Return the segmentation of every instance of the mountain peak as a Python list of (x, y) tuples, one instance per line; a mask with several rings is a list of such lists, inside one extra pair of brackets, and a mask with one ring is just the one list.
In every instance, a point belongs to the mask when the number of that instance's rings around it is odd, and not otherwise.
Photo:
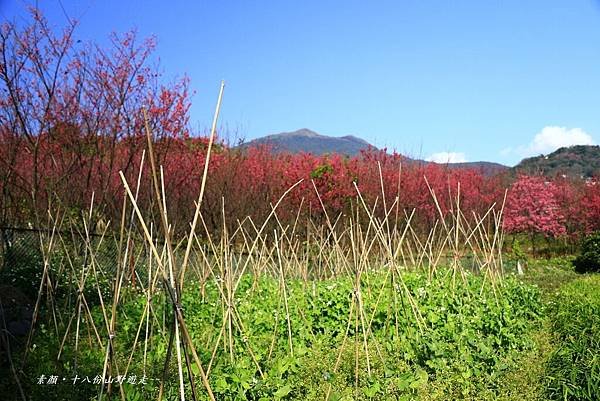
[(372, 146), (366, 141), (351, 135), (347, 135), (342, 137), (335, 137), (320, 134), (307, 128), (302, 128), (295, 131), (274, 134), (255, 139), (243, 145), (244, 147), (255, 145), (267, 144), (273, 147), (273, 151), (280, 152), (298, 153), (301, 152), (319, 155), (330, 153), (336, 153), (349, 156), (355, 156), (359, 154), (361, 150), (366, 149)]
[[(276, 135), (287, 136), (298, 136), (312, 138), (323, 137), (323, 135), (318, 134), (318, 133), (307, 128), (302, 128), (295, 131), (288, 132), (284, 132), (279, 134), (274, 134)], [(275, 135), (270, 135), (270, 136), (274, 136)]]

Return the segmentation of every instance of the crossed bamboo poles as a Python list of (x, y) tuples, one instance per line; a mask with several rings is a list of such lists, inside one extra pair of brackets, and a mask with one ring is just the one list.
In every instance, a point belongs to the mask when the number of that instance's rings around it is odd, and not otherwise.
[[(236, 359), (236, 338), (242, 338), (242, 348), (251, 358), (260, 376), (265, 375), (248, 334), (247, 325), (237, 308), (235, 299), (242, 277), (248, 272), (256, 278), (263, 274), (278, 277), (280, 300), (267, 361), (271, 360), (279, 335), (284, 335), (289, 354), (294, 355), (293, 331), (286, 278), (301, 278), (308, 286), (309, 280), (343, 276), (352, 276), (354, 284), (346, 327), (333, 370), (337, 372), (344, 351), (350, 341), (350, 329), (354, 324), (355, 387), (358, 392), (363, 352), (367, 375), (371, 375), (372, 358), (384, 358), (372, 329), (374, 315), (388, 283), (393, 292), (387, 321), (399, 333), (398, 310), (407, 306), (414, 315), (418, 330), (422, 330), (425, 324), (416, 301), (403, 281), (402, 270), (411, 269), (425, 270), (431, 280), (449, 252), (452, 277), (464, 279), (463, 257), (470, 254), (474, 265), (485, 273), (489, 282), (495, 285), (502, 272), (501, 246), (503, 242), (501, 227), (502, 207), (498, 212), (493, 204), (481, 217), (475, 213), (469, 218), (461, 211), (460, 184), (447, 216), (443, 213), (437, 195), (427, 183), (439, 217), (425, 239), (417, 233), (412, 224), (415, 211), (400, 210), (400, 193), (388, 204), (380, 165), (378, 164), (381, 193), (372, 206), (368, 205), (355, 183), (356, 201), (349, 216), (329, 216), (315, 183), (313, 187), (327, 224), (319, 227), (308, 221), (305, 241), (300, 241), (297, 234), (301, 203), (293, 226), (284, 226), (276, 212), (283, 200), (301, 181), (288, 188), (274, 205), (264, 222), (258, 226), (250, 217), (237, 222), (237, 229), (230, 234), (227, 230), (224, 202), (222, 206), (223, 232), (218, 244), (212, 239), (200, 212), (208, 171), (209, 161), (224, 88), (222, 82), (213, 121), (200, 190), (188, 236), (180, 243), (174, 244), (168, 218), (163, 173), (155, 164), (151, 132), (145, 115), (145, 125), (154, 194), (160, 217), (158, 234), (153, 223), (145, 218), (137, 203), (145, 157), (143, 152), (136, 187), (133, 192), (124, 175), (120, 174), (126, 193), (119, 231), (119, 254), (110, 306), (105, 301), (97, 278), (103, 273), (96, 256), (107, 231), (102, 234), (98, 245), (93, 247), (89, 228), (92, 220), (93, 196), (88, 214), (83, 218), (84, 231), (78, 234), (84, 239), (83, 265), (79, 269), (69, 255), (68, 246), (56, 232), (62, 221), (49, 215), (53, 228), (47, 238), (39, 236), (44, 258), (44, 270), (34, 311), (34, 324), (45, 292), (52, 304), (52, 282), (49, 275), (50, 256), (60, 242), (64, 246), (69, 270), (77, 276), (76, 303), (65, 330), (58, 354), (59, 359), (72, 330), (75, 334), (75, 355), (81, 345), (82, 324), (87, 323), (88, 343), (94, 342), (104, 349), (103, 377), (114, 370), (117, 374), (128, 373), (137, 348), (143, 343), (143, 363), (145, 372), (151, 329), (160, 323), (153, 304), (157, 286), (162, 286), (172, 311), (169, 327), (169, 339), (158, 398), (162, 400), (169, 364), (175, 347), (179, 398), (186, 399), (185, 381), (189, 381), (190, 397), (197, 400), (194, 377), (198, 376), (209, 398), (215, 399), (208, 379), (221, 348), (233, 364)], [(202, 288), (208, 280), (214, 283), (220, 297), (222, 306), (221, 325), (214, 341), (205, 345), (212, 352), (208, 364), (202, 365), (184, 318), (181, 297), (188, 268), (200, 279)], [(145, 293), (146, 300), (131, 352), (123, 369), (115, 353), (117, 318), (123, 288), (132, 276)], [(106, 334), (96, 326), (83, 290), (87, 282), (95, 279)], [(380, 288), (373, 288), (362, 280), (378, 263), (386, 272)], [(137, 254), (133, 232), (136, 225), (142, 230), (142, 248)], [(146, 260), (147, 282), (143, 283), (134, 266)], [(376, 300), (373, 310), (369, 311), (364, 301), (365, 290)], [(285, 321), (285, 334), (279, 333), (279, 312), (282, 308)], [(199, 224), (204, 228), (207, 240), (203, 245), (196, 233)], [(59, 328), (56, 308), (51, 304), (57, 336)], [(99, 396), (112, 391), (110, 385), (100, 387)], [(176, 252), (183, 252), (183, 263), (177, 264)], [(126, 396), (123, 387), (119, 385), (119, 396), (124, 400)], [(377, 217), (377, 208), (383, 208), (383, 217)], [(128, 203), (132, 207), (128, 220), (126, 211)], [(325, 395), (329, 398), (332, 389), (330, 384)], [(317, 267), (311, 271), (307, 268), (311, 262)], [(191, 264), (193, 250), (197, 264)], [(157, 244), (160, 237), (163, 241), (162, 249)], [(233, 245), (241, 241), (241, 250)], [(33, 336), (33, 324), (27, 344)], [(399, 164), (398, 179), (400, 183), (401, 168)], [(370, 355), (374, 347), (376, 355)]]

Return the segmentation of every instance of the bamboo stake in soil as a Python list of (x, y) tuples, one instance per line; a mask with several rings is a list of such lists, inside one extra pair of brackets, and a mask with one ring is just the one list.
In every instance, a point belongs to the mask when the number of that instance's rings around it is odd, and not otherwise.
[(183, 262), (181, 269), (180, 282), (183, 284), (185, 274), (193, 241), (193, 234), (194, 234), (200, 212), (200, 208), (202, 203), (208, 171), (211, 151), (214, 140), (218, 118), (221, 106), (222, 98), (225, 84), (222, 80), (212, 124), (207, 151), (200, 191), (196, 204), (196, 208), (191, 226)]
[(162, 274), (162, 281), (172, 305), (174, 309), (175, 316), (180, 326), (184, 341), (189, 345), (194, 361), (199, 369), (203, 384), (206, 389), (211, 400), (215, 400), (213, 393), (199, 358), (196, 352), (192, 342), (184, 320), (181, 308), (177, 300), (174, 289), (170, 284), (165, 271), (164, 266), (150, 235), (144, 219), (122, 172), (118, 172), (125, 187), (127, 193), (131, 201), (145, 236), (158, 265), (159, 270)]

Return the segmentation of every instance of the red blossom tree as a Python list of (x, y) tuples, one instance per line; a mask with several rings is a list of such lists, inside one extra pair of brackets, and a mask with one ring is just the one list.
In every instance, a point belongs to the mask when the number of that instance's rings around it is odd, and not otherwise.
[(543, 177), (520, 175), (510, 188), (505, 206), (503, 226), (508, 233), (528, 233), (531, 237), (533, 247), (535, 234), (541, 234), (547, 237), (558, 237), (566, 234), (565, 219), (560, 210), (559, 204), (555, 196), (556, 192), (556, 185)]
[(158, 73), (147, 65), (154, 46), (153, 38), (139, 43), (133, 31), (122, 35), (112, 34), (109, 46), (102, 48), (92, 43), (80, 43), (74, 39), (76, 24), (71, 24), (58, 35), (38, 10), (32, 8), (30, 24), (22, 28), (13, 23), (4, 23), (0, 28), (0, 149), (1, 224), (31, 221), (38, 225), (51, 203), (77, 215), (79, 210), (89, 204), (93, 191), (98, 214), (108, 214), (107, 219), (113, 220), (121, 206), (122, 185), (117, 173), (120, 169), (133, 181), (142, 150), (145, 146), (143, 108), (147, 109), (149, 122), (157, 147), (157, 157), (161, 165), (170, 149), (173, 138), (187, 137), (189, 100), (187, 79), (169, 84), (162, 84)]
[(596, 177), (585, 182), (584, 186), (583, 195), (577, 208), (581, 211), (582, 218), (581, 219), (582, 232), (589, 233), (600, 230), (600, 180)]

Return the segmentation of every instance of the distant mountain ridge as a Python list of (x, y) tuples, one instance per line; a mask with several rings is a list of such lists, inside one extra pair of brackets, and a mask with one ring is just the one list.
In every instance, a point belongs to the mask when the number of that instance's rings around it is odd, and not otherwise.
[[(524, 159), (513, 168), (497, 163), (484, 161), (455, 163), (442, 163), (450, 168), (469, 168), (477, 170), (488, 176), (504, 173), (516, 174), (543, 175), (548, 177), (563, 176), (578, 178), (588, 178), (594, 176), (600, 176), (600, 145), (576, 145), (569, 147), (562, 147), (549, 154)], [(335, 153), (352, 157), (359, 155), (361, 151), (369, 148), (378, 149), (366, 141), (353, 135), (338, 137), (323, 135), (306, 128), (298, 130), (265, 136), (242, 144), (241, 148), (257, 145), (270, 145), (275, 152), (284, 152), (295, 153), (304, 152), (319, 155)], [(432, 163), (423, 160), (415, 159), (404, 156), (404, 160), (410, 163)]]
[(256, 145), (271, 145), (274, 152), (283, 152), (296, 153), (303, 152), (321, 155), (328, 153), (336, 153), (349, 156), (357, 156), (361, 151), (373, 146), (364, 140), (351, 135), (339, 137), (333, 137), (319, 134), (307, 128), (303, 128), (295, 131), (270, 135), (252, 140), (242, 145), (244, 147)]
[(499, 163), (494, 162), (480, 161), (470, 162), (450, 163), (447, 165), (451, 168), (465, 168), (474, 169), (481, 172), (484, 176), (490, 176), (499, 174), (504, 173), (510, 170), (510, 167)]
[(600, 175), (600, 146), (596, 145), (576, 145), (569, 147), (562, 147), (547, 155), (541, 155), (524, 159), (512, 169), (514, 173), (530, 174), (540, 174), (549, 177), (553, 177), (559, 175), (575, 178), (588, 178)]
[[(240, 145), (242, 148), (257, 145), (270, 145), (274, 152), (284, 152), (295, 153), (304, 152), (319, 155), (334, 153), (345, 155), (350, 157), (359, 155), (361, 151), (369, 148), (378, 149), (366, 141), (353, 135), (348, 135), (340, 137), (335, 137), (323, 135), (306, 128), (303, 128), (298, 130), (290, 132), (285, 132), (261, 137)], [(507, 171), (509, 167), (498, 163), (479, 161), (477, 162), (451, 163), (447, 164), (449, 168), (472, 168), (480, 171), (485, 175), (493, 175)], [(424, 164), (431, 163), (423, 160), (415, 159), (404, 156), (404, 160), (410, 163), (420, 163)]]

